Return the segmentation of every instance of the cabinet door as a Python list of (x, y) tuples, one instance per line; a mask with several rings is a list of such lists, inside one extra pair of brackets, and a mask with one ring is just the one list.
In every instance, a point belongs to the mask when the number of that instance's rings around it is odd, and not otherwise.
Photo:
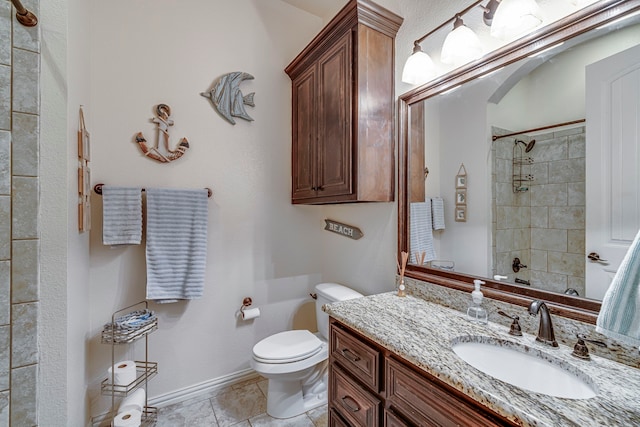
[(431, 379), (417, 374), (416, 372), (393, 359), (386, 359), (387, 405), (417, 425), (435, 427), (494, 427), (511, 425), (508, 421), (495, 417), (482, 408), (456, 396), (442, 385), (436, 383), (436, 378)]
[(313, 65), (294, 80), (292, 85), (293, 109), (292, 125), (293, 129), (292, 164), (292, 196), (293, 200), (315, 197), (316, 170), (314, 166), (316, 162), (317, 118), (315, 111), (317, 83), (317, 65)]
[(336, 365), (331, 364), (329, 370), (329, 394), (330, 398), (329, 405), (330, 409), (338, 412), (350, 425), (358, 427), (379, 427), (379, 413), (381, 405), (380, 399), (368, 391), (345, 373)]
[(348, 195), (353, 193), (352, 122), (352, 75), (352, 32), (348, 32), (339, 39), (319, 58), (318, 65), (318, 164), (318, 197), (324, 197), (342, 195)]

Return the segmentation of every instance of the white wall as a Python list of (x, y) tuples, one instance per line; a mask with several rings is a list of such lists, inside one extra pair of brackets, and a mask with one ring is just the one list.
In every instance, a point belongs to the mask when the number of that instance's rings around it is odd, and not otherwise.
[[(195, 301), (151, 306), (159, 316), (159, 330), (150, 337), (150, 359), (157, 362), (161, 373), (150, 382), (150, 396), (157, 396), (247, 369), (253, 344), (265, 336), (292, 327), (294, 313), (303, 306), (309, 310), (309, 293), (322, 278), (321, 208), (291, 205), (290, 200), (291, 112), (290, 81), (283, 69), (321, 28), (321, 20), (281, 2), (250, 1), (218, 2), (196, 1), (188, 7), (172, 0), (94, 2), (92, 11), (91, 104), (92, 182), (112, 185), (211, 188), (214, 194), (209, 203), (209, 239), (204, 298)], [(99, 342), (99, 333), (113, 311), (145, 299), (145, 246), (113, 249), (101, 245), (101, 198), (92, 198), (94, 223), (91, 237), (89, 374), (93, 393), (110, 363), (110, 348)], [(255, 108), (246, 107), (254, 122), (238, 119), (235, 127), (221, 118), (200, 92), (207, 91), (220, 76), (231, 71), (246, 71), (256, 78), (240, 85), (244, 94), (255, 92)], [(170, 144), (186, 136), (191, 146), (182, 159), (162, 165), (143, 156), (132, 137), (140, 130), (151, 144), (155, 143), (155, 127), (150, 121), (157, 103), (169, 104), (175, 124), (170, 130)], [(262, 317), (252, 322), (238, 322), (236, 312), (247, 295), (262, 310)], [(121, 357), (141, 357), (140, 353), (126, 352)]]

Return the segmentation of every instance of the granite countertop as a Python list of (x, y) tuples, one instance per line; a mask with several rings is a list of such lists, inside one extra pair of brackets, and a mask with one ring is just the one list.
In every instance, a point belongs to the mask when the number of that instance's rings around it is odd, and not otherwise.
[[(465, 314), (413, 296), (397, 297), (394, 291), (346, 301), (327, 304), (323, 308), (328, 314), (421, 369), (468, 395), (472, 399), (513, 421), (524, 426), (571, 426), (640, 425), (640, 400), (637, 395), (640, 388), (640, 370), (621, 363), (593, 355), (589, 362), (571, 356), (572, 348), (561, 345), (557, 349), (535, 342), (535, 336), (525, 332), (523, 338), (508, 335), (508, 327), (491, 322), (486, 325), (480, 325), (467, 321)], [(571, 369), (580, 372), (582, 377), (586, 376), (597, 390), (597, 396), (589, 399), (573, 399), (554, 397), (525, 390), (494, 378), (472, 367), (457, 356), (451, 348), (451, 341), (462, 336), (480, 336), (516, 342), (538, 350), (571, 365)]]

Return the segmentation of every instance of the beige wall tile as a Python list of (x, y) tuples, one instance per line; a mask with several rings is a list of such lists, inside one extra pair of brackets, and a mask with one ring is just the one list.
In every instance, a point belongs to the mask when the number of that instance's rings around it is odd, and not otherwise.
[(11, 196), (0, 196), (0, 260), (9, 260), (11, 257)]
[[(6, 130), (10, 130), (11, 126), (11, 67), (4, 65), (0, 65), (0, 129)], [(0, 45), (2, 45), (1, 37), (0, 39)]]
[[(0, 195), (11, 195), (11, 132), (2, 130), (0, 130)], [(3, 114), (0, 110), (0, 116)]]
[(12, 275), (12, 304), (36, 301), (39, 299), (39, 240), (19, 240), (13, 242)]
[(28, 365), (33, 364), (38, 362), (38, 344), (37, 331), (38, 303), (33, 303), (17, 304), (13, 304), (12, 309), (12, 337), (11, 352), (12, 356), (11, 360), (12, 368), (15, 368)]
[(11, 413), (10, 426), (34, 426), (38, 425), (37, 416), (37, 394), (36, 390), (37, 372), (37, 365), (31, 365), (29, 366), (12, 369), (11, 382)]
[(537, 136), (535, 148), (530, 153), (536, 163), (542, 162), (553, 161), (561, 159), (567, 159), (568, 155), (568, 149), (566, 141), (566, 138), (556, 138), (542, 141)]
[(12, 142), (12, 173), (15, 177), (16, 175), (25, 176), (38, 176), (38, 164), (39, 146), (38, 142), (39, 128), (39, 117), (35, 115), (18, 113), (14, 113), (13, 117)]
[(568, 246), (567, 251), (571, 253), (580, 254), (585, 256), (586, 252), (585, 241), (585, 230), (568, 230)]
[(566, 206), (568, 199), (567, 184), (563, 183), (561, 184), (556, 184), (536, 185), (530, 189), (531, 195), (531, 206)]
[(13, 103), (12, 107), (14, 112), (18, 112), (38, 114), (40, 89), (39, 74), (39, 54), (21, 49), (13, 48), (13, 79), (12, 83), (13, 89)]
[(567, 249), (567, 230), (545, 229), (532, 229), (532, 242), (531, 249), (548, 250), (565, 252)]
[(0, 64), (10, 65), (11, 61), (11, 42), (12, 44), (11, 35), (11, 2), (1, 2), (0, 5)]
[(548, 212), (549, 208), (545, 206), (539, 207), (531, 207), (531, 228), (548, 228), (549, 226)]
[[(38, 28), (40, 26), (28, 27), (21, 25), (13, 25), (13, 46), (19, 48), (36, 52), (40, 52), (40, 32)], [(26, 8), (37, 16), (39, 15), (39, 0), (21, 0), (21, 2), (24, 6)]]
[(548, 264), (549, 272), (562, 274), (579, 277), (584, 276), (585, 266), (584, 256), (580, 254), (571, 254), (563, 252), (558, 252), (548, 251)]
[(572, 183), (567, 183), (568, 193), (568, 206), (585, 206), (585, 183), (583, 180), (582, 182)]
[(10, 385), (10, 346), (11, 335), (10, 326), (6, 325), (4, 326), (0, 326), (0, 390), (5, 390), (9, 389)]
[(568, 158), (586, 158), (586, 135), (583, 133), (580, 134), (574, 135), (568, 137)]
[(530, 269), (545, 272), (547, 271), (547, 251), (531, 250), (531, 264)]
[(585, 229), (585, 207), (549, 207), (549, 227), (557, 229)]
[(13, 185), (12, 212), (12, 239), (33, 239), (38, 238), (39, 234), (38, 225), (38, 177), (22, 177), (14, 176), (12, 184)]
[(0, 325), (10, 324), (10, 284), (11, 270), (10, 261), (6, 260), (4, 261), (0, 261)]
[(535, 271), (531, 271), (531, 277), (532, 285), (538, 287), (542, 284), (544, 284), (544, 288), (554, 292), (559, 292), (561, 293), (565, 291), (567, 287), (567, 276), (562, 274), (551, 273)]
[(584, 158), (572, 159), (549, 162), (549, 183), (558, 183), (581, 182), (585, 182), (585, 162)]

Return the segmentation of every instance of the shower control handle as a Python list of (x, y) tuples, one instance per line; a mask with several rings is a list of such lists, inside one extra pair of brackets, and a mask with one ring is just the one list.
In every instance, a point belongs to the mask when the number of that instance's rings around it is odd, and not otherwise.
[(519, 272), (521, 268), (527, 268), (527, 266), (522, 264), (521, 263), (520, 259), (517, 257), (516, 257), (513, 259), (512, 268), (515, 273)]

